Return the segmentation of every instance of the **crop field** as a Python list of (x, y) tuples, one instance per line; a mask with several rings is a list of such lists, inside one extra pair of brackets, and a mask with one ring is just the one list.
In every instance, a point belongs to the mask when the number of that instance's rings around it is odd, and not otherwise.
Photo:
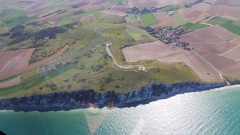
[(188, 23), (187, 23), (181, 26), (182, 28), (186, 28), (193, 31), (199, 29), (203, 28), (208, 27), (208, 25), (200, 23), (196, 23), (194, 24), (190, 22)]
[(232, 23), (225, 23), (221, 25), (221, 26), (230, 31), (234, 33), (235, 34), (240, 35), (240, 27), (235, 25)]
[(162, 7), (164, 8), (160, 9), (166, 12), (168, 12), (174, 10), (176, 7), (172, 5), (168, 5), (170, 6)]
[(9, 80), (2, 82), (0, 82), (0, 89), (3, 88), (5, 88), (17, 85), (21, 83), (21, 78), (20, 77), (17, 77), (13, 78)]
[(165, 13), (163, 12), (157, 12), (159, 13), (154, 13), (154, 14), (157, 19), (159, 23), (159, 24), (154, 25), (154, 27), (165, 26), (169, 25), (170, 26), (178, 26), (179, 24), (180, 23)]
[(240, 9), (237, 7), (232, 6), (220, 5), (214, 5), (216, 6), (212, 6), (208, 11), (210, 13), (216, 14), (222, 16), (228, 16), (238, 18), (240, 18), (240, 13), (239, 15)]
[[(239, 79), (240, 75), (238, 71), (237, 68), (240, 68), (240, 64), (238, 62), (240, 56), (239, 53), (236, 53), (239, 47), (239, 36), (238, 36), (223, 28), (219, 26), (213, 26), (211, 27), (203, 28), (186, 34), (182, 36), (182, 40), (187, 42), (191, 44), (191, 46), (197, 50), (201, 56), (211, 63), (218, 69), (226, 76), (233, 76)], [(214, 33), (218, 33), (217, 35)]]
[(137, 19), (135, 15), (131, 14), (130, 14), (125, 18), (126, 22), (131, 23), (136, 23), (137, 21)]
[(4, 23), (5, 25), (9, 26), (13, 26), (21, 23), (31, 19), (31, 17), (30, 19), (27, 15), (26, 17), (27, 12), (23, 10), (10, 10), (6, 9), (8, 10), (2, 10), (0, 13), (0, 17), (1, 15), (0, 21)]
[(126, 2), (126, 0), (104, 0), (106, 1), (114, 4), (121, 5), (125, 4)]
[[(113, 90), (117, 92), (123, 93), (139, 89), (151, 83), (152, 81), (166, 83), (182, 82), (189, 81), (220, 82), (221, 80), (218, 73), (208, 64), (194, 52), (194, 50), (226, 76), (230, 76), (234, 78), (240, 78), (240, 56), (238, 52), (240, 51), (239, 27), (240, 27), (238, 11), (231, 1), (224, 1), (228, 4), (219, 5), (204, 3), (197, 4), (189, 8), (185, 8), (183, 4), (191, 2), (193, 0), (167, 0), (163, 1), (151, 0), (82, 0), (78, 1), (74, 0), (52, 0), (48, 2), (42, 1), (21, 1), (8, 1), (9, 6), (0, 5), (0, 46), (1, 50), (0, 55), (0, 98), (17, 97), (65, 91), (71, 91), (83, 89), (92, 89), (102, 93)], [(181, 27), (192, 30), (180, 37), (179, 41), (184, 41), (189, 43), (195, 49), (192, 51), (186, 51), (180, 48), (167, 45), (156, 39), (143, 29), (145, 25), (155, 28), (164, 26)], [(146, 7), (163, 7), (164, 12), (160, 12), (149, 14), (139, 14), (135, 15), (125, 13), (131, 7), (139, 7), (141, 11)], [(176, 13), (170, 16), (166, 12), (176, 9)], [(220, 0), (216, 0), (217, 3), (225, 3)], [(147, 69), (142, 71), (142, 66)], [(113, 55), (111, 58), (108, 51)], [(212, 18), (205, 19), (210, 16)]]
[(219, 25), (228, 30), (234, 33), (235, 34), (240, 35), (240, 24), (239, 26), (238, 21), (236, 21), (225, 18), (217, 16), (217, 17), (212, 18), (212, 19), (207, 21), (208, 24), (215, 25)]
[(130, 25), (126, 25), (126, 29), (127, 33), (131, 36), (136, 40), (142, 40), (147, 39), (152, 40), (156, 40), (154, 37), (144, 30), (137, 27), (132, 26)]
[(218, 0), (213, 4), (220, 5), (224, 5), (235, 6), (239, 6), (240, 5), (240, 1), (238, 0)]
[(182, 25), (183, 24), (185, 24), (189, 22), (189, 20), (178, 12), (173, 15), (171, 17), (175, 20)]
[(21, 84), (13, 86), (6, 88), (0, 88), (0, 97), (4, 95), (5, 95), (17, 92), (24, 93), (22, 92), (30, 88), (31, 88), (36, 85), (41, 83), (42, 82), (46, 81), (46, 80), (58, 75), (59, 73), (63, 73), (68, 70), (74, 67), (72, 66), (74, 65), (68, 65), (64, 67), (54, 71), (50, 72), (46, 75), (38, 76), (34, 78), (31, 79), (31, 80), (23, 82)]
[(222, 25), (223, 24), (232, 22), (232, 20), (229, 20), (229, 19), (217, 16), (217, 17), (212, 18), (212, 19), (207, 21), (208, 24), (215, 25)]
[(2, 78), (1, 76), (3, 75), (10, 74), (10, 73), (22, 68), (24, 68), (28, 66), (29, 62), (30, 59), (34, 50), (35, 49), (26, 49), (24, 50), (17, 51), (5, 52), (0, 52), (0, 78)]
[(153, 7), (159, 4), (155, 1), (153, 0), (146, 0), (148, 1), (144, 0), (128, 0), (128, 6), (131, 7), (140, 7), (138, 8), (147, 7)]
[(149, 25), (149, 26), (154, 25), (160, 23), (158, 21), (153, 14), (142, 14), (144, 15), (140, 15), (141, 19), (142, 20), (144, 24)]
[[(159, 60), (164, 63), (184, 63), (193, 70), (192, 71), (191, 73), (190, 70), (185, 70), (188, 71), (188, 75), (192, 77), (193, 77), (195, 73), (197, 76), (203, 80), (208, 81), (217, 81), (220, 79), (217, 72), (215, 71), (208, 65), (203, 61), (195, 55), (190, 52), (187, 52), (179, 48), (173, 48), (166, 45), (159, 41), (155, 41), (157, 42), (147, 43), (143, 44), (125, 48), (123, 49), (124, 55), (126, 59), (127, 62), (136, 62), (140, 60)], [(180, 78), (184, 76), (182, 73), (179, 77)]]
[(128, 6), (131, 7), (149, 7), (147, 8), (156, 7), (163, 7), (171, 5), (175, 5), (186, 2), (191, 2), (191, 0), (176, 0), (178, 1), (174, 0), (157, 0), (159, 1), (153, 0), (128, 0)]
[(240, 27), (240, 20), (237, 20), (233, 22), (233, 24), (239, 27)]
[(11, 1), (3, 1), (5, 2), (1, 3), (0, 8), (0, 10), (6, 8), (6, 7), (9, 8), (24, 8), (31, 5), (33, 2), (31, 1), (13, 1), (9, 0)]
[[(188, 33), (184, 35), (182, 35), (182, 39), (187, 42), (190, 43), (194, 44), (195, 43), (213, 42), (230, 41), (238, 38), (238, 36), (221, 27), (217, 26), (211, 26), (213, 27), (208, 27), (204, 28)], [(219, 34), (214, 34), (217, 33)]]

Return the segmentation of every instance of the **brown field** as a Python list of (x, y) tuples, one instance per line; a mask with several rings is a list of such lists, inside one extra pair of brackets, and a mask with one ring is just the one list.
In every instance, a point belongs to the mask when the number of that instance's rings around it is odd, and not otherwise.
[(204, 13), (202, 14), (196, 18), (192, 20), (191, 19), (191, 23), (196, 23), (204, 20), (209, 17), (211, 16), (205, 13)]
[(184, 13), (183, 11), (184, 16), (188, 18), (190, 20), (192, 20), (198, 17), (203, 14), (203, 12), (198, 10), (195, 10), (191, 12), (190, 13), (186, 12), (186, 9)]
[(21, 83), (21, 78), (19, 77), (17, 77), (3, 82), (0, 82), (0, 88), (5, 88), (17, 85)]
[(239, 39), (240, 37), (219, 26), (211, 26), (213, 27), (208, 27), (197, 30), (186, 34), (181, 37), (181, 40), (188, 42), (202, 57), (210, 63), (224, 75), (226, 76), (230, 76), (238, 78), (240, 78), (240, 71), (239, 73), (240, 65), (239, 61), (240, 59), (240, 46)]
[(192, 6), (194, 7), (189, 8), (185, 8), (181, 10), (180, 11), (181, 14), (190, 20), (191, 20), (192, 23), (195, 23), (204, 19), (209, 15), (206, 13), (207, 9), (208, 11), (210, 7), (211, 8), (212, 5), (205, 3), (201, 3), (199, 4)]
[(212, 4), (216, 3), (217, 0), (204, 0), (204, 2)]
[(231, 6), (221, 5), (215, 5), (211, 7), (208, 11), (210, 13), (211, 13), (223, 16), (228, 16), (238, 18), (240, 18), (240, 8), (238, 7)]
[(128, 2), (128, 6), (131, 7), (140, 7), (138, 8), (145, 7), (153, 7), (159, 4), (154, 0), (147, 0), (149, 1), (145, 0), (129, 0)]
[(29, 63), (29, 61), (35, 49), (25, 49), (23, 50), (7, 52), (0, 52), (0, 75), (2, 75), (10, 72), (13, 71), (23, 68), (27, 67)]
[(128, 7), (121, 5), (113, 5), (110, 9), (106, 9), (103, 11), (100, 12), (105, 13), (107, 14), (121, 16), (122, 17), (126, 15), (126, 11), (128, 10)]
[(111, 9), (114, 5), (114, 4), (107, 2), (105, 2), (98, 5), (106, 9)]
[(129, 9), (128, 8), (127, 6), (119, 5), (113, 5), (115, 6), (111, 7), (112, 12), (113, 11), (125, 12)]
[(240, 49), (240, 45), (238, 46), (234, 47), (236, 48), (229, 49), (231, 50), (224, 52), (226, 53), (221, 54), (221, 56), (223, 56), (227, 58), (231, 59), (237, 62), (240, 62), (240, 54), (239, 56)]
[(194, 71), (202, 80), (207, 81), (217, 81), (221, 80), (217, 72), (205, 62), (195, 54), (192, 52), (182, 50), (184, 49), (170, 47), (159, 41), (148, 43), (147, 43), (134, 46), (125, 48), (122, 50), (126, 59), (127, 62), (136, 62), (140, 60), (160, 60), (161, 62), (168, 63), (184, 63)]
[(192, 0), (129, 0), (128, 2), (128, 6), (131, 7), (162, 7), (170, 5), (174, 5), (186, 2), (192, 2)]
[[(5, 60), (7, 62), (3, 63), (3, 62), (1, 63), (3, 67), (1, 70), (0, 79), (2, 79), (18, 74), (33, 68), (41, 65), (45, 63), (49, 62), (53, 60), (64, 53), (68, 48), (68, 46), (66, 46), (60, 50), (56, 53), (50, 56), (32, 64), (28, 65), (28, 63), (32, 54), (29, 53), (27, 58), (17, 58), (17, 62), (16, 60), (16, 56), (11, 59)], [(4, 59), (6, 57), (10, 57), (10, 58), (12, 57), (8, 55), (4, 55)], [(12, 67), (8, 69), (4, 69), (7, 67)], [(26, 64), (24, 66), (22, 63), (22, 62)], [(5, 52), (8, 53), (14, 53), (12, 52)], [(12, 60), (13, 58), (14, 60), (14, 61)], [(0, 58), (2, 58), (1, 56)], [(21, 62), (18, 62), (19, 61)]]
[(155, 25), (152, 27), (157, 27), (166, 25), (177, 26), (180, 24), (175, 20), (170, 17), (170, 16), (163, 12), (158, 12), (153, 14), (155, 15), (155, 16), (159, 22), (160, 23)]
[(193, 44), (198, 43), (214, 43), (219, 42), (230, 41), (238, 38), (239, 36), (236, 35), (223, 28), (219, 26), (211, 26), (213, 27), (208, 27), (200, 29), (197, 30), (186, 34), (181, 36), (181, 40), (182, 39), (187, 42)]
[[(192, 10), (191, 8), (189, 9), (184, 10), (183, 9), (182, 14), (192, 22), (190, 23), (196, 23), (203, 20), (208, 17), (211, 15), (209, 15), (203, 11), (199, 10)], [(194, 7), (192, 8), (196, 9), (198, 8)]]
[(217, 5), (239, 5), (240, 3), (240, 1), (238, 0), (218, 0), (214, 3)]

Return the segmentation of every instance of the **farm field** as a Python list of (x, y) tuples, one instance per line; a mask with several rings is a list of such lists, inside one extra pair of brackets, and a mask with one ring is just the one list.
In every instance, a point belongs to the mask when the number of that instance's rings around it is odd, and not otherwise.
[(237, 7), (232, 6), (220, 5), (214, 5), (216, 6), (212, 6), (208, 11), (210, 13), (211, 13), (223, 16), (228, 16), (236, 18), (240, 18), (240, 14), (238, 14), (240, 11), (240, 9)]
[(146, 7), (150, 8), (153, 7), (163, 7), (171, 5), (175, 5), (186, 2), (191, 2), (191, 0), (177, 0), (179, 1), (173, 0), (164, 1), (148, 0), (128, 0), (128, 6), (131, 7), (141, 7), (139, 8)]
[(20, 77), (16, 77), (14, 78), (13, 78), (3, 82), (0, 82), (0, 90), (2, 88), (6, 88), (17, 85), (21, 83), (21, 78)]
[(234, 33), (235, 34), (240, 35), (240, 27), (235, 25), (232, 23), (224, 23), (226, 24), (222, 24), (221, 26), (230, 31)]
[(126, 30), (128, 34), (132, 36), (135, 40), (142, 40), (146, 39), (153, 40), (157, 40), (155, 38), (144, 30), (137, 27), (135, 27), (130, 25), (126, 25)]
[(165, 13), (163, 12), (157, 12), (159, 13), (154, 13), (154, 15), (157, 19), (159, 23), (159, 24), (154, 25), (154, 27), (165, 26), (178, 26), (179, 24), (179, 22), (175, 20), (171, 17)]
[(199, 29), (203, 28), (208, 27), (208, 25), (200, 23), (196, 23), (194, 24), (190, 22), (185, 24), (184, 24), (180, 27), (185, 28), (186, 28), (193, 31)]
[(105, 1), (110, 2), (114, 4), (121, 5), (125, 4), (127, 0), (107, 0)]
[[(232, 76), (237, 78), (240, 77), (240, 75), (237, 69), (237, 66), (239, 69), (240, 65), (238, 62), (238, 60), (240, 56), (236, 52), (239, 46), (239, 43), (235, 41), (239, 41), (239, 36), (238, 36), (223, 28), (219, 26), (213, 26), (211, 27), (203, 28), (186, 34), (182, 36), (182, 40), (185, 41), (189, 42), (196, 51), (205, 59), (218, 69), (226, 76)], [(217, 35), (214, 33), (218, 33)]]
[(158, 60), (164, 63), (184, 63), (189, 67), (191, 68), (192, 72), (193, 72), (203, 80), (208, 81), (219, 81), (220, 79), (216, 71), (212, 70), (210, 66), (205, 63), (194, 54), (190, 52), (187, 52), (181, 49), (177, 48), (173, 48), (166, 45), (159, 41), (155, 41), (157, 42), (148, 43), (135, 46), (131, 47), (124, 48), (123, 51), (127, 62), (136, 62), (140, 60)]
[[(91, 89), (102, 93), (113, 90), (120, 93), (124, 93), (139, 89), (153, 82), (170, 83), (190, 81), (203, 82), (222, 82), (218, 72), (215, 69), (219, 70), (225, 77), (236, 79), (240, 79), (240, 56), (238, 52), (240, 51), (240, 29), (239, 2), (235, 0), (208, 0), (198, 3), (192, 3), (192, 0), (84, 0), (53, 0), (45, 1), (29, 0), (25, 1), (21, 0), (10, 0), (5, 3), (0, 1), (0, 92), (0, 98), (18, 97), (66, 91), (71, 91), (83, 89)], [(165, 44), (160, 41), (166, 41)]]
[[(5, 65), (1, 68), (0, 73), (0, 79), (2, 79), (13, 76), (14, 75), (18, 74), (31, 69), (35, 67), (39, 66), (52, 60), (56, 58), (62, 54), (63, 52), (67, 50), (68, 46), (67, 46), (63, 48), (56, 53), (52, 55), (37, 62), (30, 64), (29, 65), (29, 61), (34, 49), (30, 49), (29, 51), (31, 51), (24, 54), (20, 54), (20, 56), (18, 56), (19, 54), (17, 56), (9, 57), (10, 54), (15, 52), (8, 52), (4, 54), (2, 54), (3, 57), (1, 58), (7, 57), (12, 58), (7, 61), (3, 61), (1, 64)], [(21, 55), (26, 56), (24, 57), (20, 57)], [(3, 63), (4, 62), (6, 63)]]
[(182, 25), (188, 23), (189, 21), (189, 20), (178, 12), (173, 15), (172, 16), (173, 19)]
[(137, 19), (135, 15), (131, 14), (129, 15), (125, 18), (126, 22), (131, 23), (136, 23), (137, 21)]
[(144, 24), (149, 25), (149, 26), (154, 25), (160, 23), (158, 21), (153, 14), (143, 14), (145, 15), (140, 15), (141, 19), (142, 20)]
[[(7, 74), (22, 68), (26, 68), (29, 64), (30, 59), (32, 54), (34, 50), (35, 49), (27, 49), (18, 51), (4, 52), (0, 52), (0, 76), (6, 74)], [(1, 76), (0, 78), (2, 78)]]

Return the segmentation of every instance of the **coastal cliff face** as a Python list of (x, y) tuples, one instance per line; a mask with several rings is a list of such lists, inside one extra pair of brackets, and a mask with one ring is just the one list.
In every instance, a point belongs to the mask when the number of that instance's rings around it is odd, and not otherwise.
[(194, 82), (186, 82), (184, 83), (165, 84), (161, 83), (153, 83), (136, 91), (123, 94), (116, 93), (115, 91), (110, 91), (102, 94), (93, 90), (82, 90), (70, 92), (65, 92), (55, 93), (44, 95), (37, 95), (26, 97), (18, 98), (4, 99), (0, 100), (0, 110), (28, 111), (55, 111), (77, 109), (81, 108), (96, 107), (100, 108), (107, 107), (118, 107), (120, 108), (125, 107), (136, 106), (140, 104), (144, 104), (156, 100), (166, 98), (173, 96), (177, 94), (191, 92), (207, 90), (222, 87), (226, 85), (222, 83), (214, 84), (210, 84)]

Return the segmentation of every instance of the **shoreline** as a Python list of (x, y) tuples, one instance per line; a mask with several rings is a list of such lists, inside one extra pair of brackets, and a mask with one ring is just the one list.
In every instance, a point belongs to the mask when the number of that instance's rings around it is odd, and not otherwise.
[(122, 108), (136, 107), (136, 106), (150, 103), (150, 102), (169, 98), (180, 94), (213, 90), (214, 91), (220, 90), (240, 87), (240, 82), (232, 82), (232, 86), (229, 86), (225, 83), (217, 83), (213, 84), (194, 82), (187, 82), (168, 84), (158, 83), (154, 82), (154, 83), (135, 91), (122, 94), (117, 93), (114, 91), (110, 91), (102, 94), (93, 90), (81, 90), (70, 92), (64, 92), (54, 93), (43, 95), (37, 95), (26, 97), (19, 98), (1, 99), (0, 102), (0, 111), (26, 112), (38, 111), (38, 112), (61, 111), (67, 111), (79, 109), (84, 109), (93, 107), (94, 108)]

